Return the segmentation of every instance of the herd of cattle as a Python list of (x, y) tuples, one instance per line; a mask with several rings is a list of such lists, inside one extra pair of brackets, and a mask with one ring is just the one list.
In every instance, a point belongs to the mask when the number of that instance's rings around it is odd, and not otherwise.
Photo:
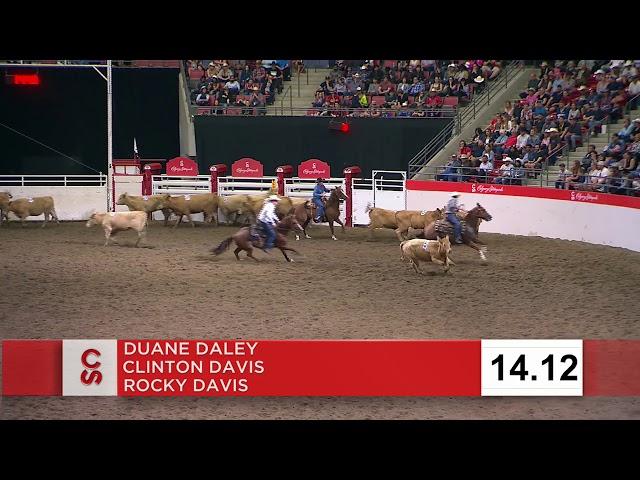
[[(173, 228), (180, 224), (185, 215), (194, 227), (192, 214), (203, 213), (205, 223), (218, 223), (218, 211), (222, 212), (229, 222), (235, 223), (239, 217), (244, 216), (250, 221), (256, 218), (266, 198), (272, 191), (259, 195), (247, 195), (243, 194), (222, 196), (212, 193), (176, 196), (168, 194), (159, 194), (147, 196), (135, 196), (124, 193), (118, 198), (117, 205), (127, 205), (129, 212), (93, 213), (87, 222), (86, 226), (99, 225), (103, 227), (105, 234), (105, 246), (109, 244), (112, 236), (121, 231), (134, 230), (138, 233), (137, 246), (146, 233), (147, 223), (153, 212), (163, 211), (165, 227), (172, 213), (178, 216)], [(369, 228), (371, 238), (374, 229), (385, 228), (394, 230), (400, 242), (402, 260), (407, 259), (416, 271), (422, 273), (419, 267), (420, 261), (436, 263), (443, 266), (445, 273), (453, 263), (448, 256), (452, 248), (448, 238), (437, 240), (408, 239), (410, 229), (422, 229), (431, 222), (444, 218), (444, 213), (440, 208), (433, 211), (394, 211), (368, 206), (366, 211), (370, 218)], [(9, 192), (0, 192), (0, 226), (4, 221), (9, 222), (8, 214), (12, 213), (20, 220), (23, 226), (27, 217), (44, 215), (43, 228), (50, 219), (59, 222), (55, 209), (53, 198), (49, 196), (13, 199)], [(276, 211), (280, 218), (302, 210), (307, 224), (314, 214), (312, 202), (304, 198), (292, 198), (281, 196)]]

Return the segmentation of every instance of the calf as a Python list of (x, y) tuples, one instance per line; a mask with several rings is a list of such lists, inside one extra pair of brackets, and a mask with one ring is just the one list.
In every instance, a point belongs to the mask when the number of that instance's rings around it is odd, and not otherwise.
[(214, 221), (217, 227), (217, 213), (219, 202), (219, 198), (217, 194), (213, 193), (207, 193), (205, 194), (198, 194), (170, 197), (166, 201), (165, 206), (172, 210), (179, 218), (173, 228), (176, 228), (182, 220), (183, 215), (187, 216), (193, 227), (196, 227), (192, 219), (191, 214), (196, 213), (204, 213), (204, 221), (210, 223)]
[(9, 222), (8, 218), (9, 204), (13, 196), (8, 192), (0, 192), (0, 227), (5, 218), (7, 223)]
[(237, 195), (221, 196), (219, 200), (219, 208), (224, 214), (228, 224), (232, 215), (234, 215), (233, 224), (236, 224), (238, 217), (242, 215), (246, 215), (251, 213), (251, 205), (249, 196), (245, 194), (235, 194)]
[(142, 211), (147, 212), (149, 222), (152, 218), (152, 213), (159, 210), (162, 210), (164, 217), (164, 225), (166, 226), (171, 213), (169, 209), (165, 207), (166, 202), (170, 195), (168, 194), (159, 194), (148, 196), (137, 196), (129, 195), (126, 193), (121, 194), (116, 203), (119, 205), (126, 205), (129, 209), (129, 211)]
[(146, 234), (147, 218), (147, 212), (141, 211), (131, 211), (127, 212), (119, 212), (97, 213), (92, 214), (86, 224), (87, 228), (96, 225), (102, 225), (106, 238), (104, 246), (108, 245), (110, 238), (119, 232), (131, 229), (135, 230), (138, 234), (138, 238), (135, 245), (137, 247), (142, 237)]
[(396, 220), (397, 228), (395, 232), (401, 242), (402, 241), (407, 238), (408, 234), (410, 228), (421, 230), (423, 230), (425, 226), (437, 220), (444, 218), (443, 210), (437, 209), (434, 211), (421, 211), (401, 210), (396, 212)]
[(416, 272), (424, 274), (420, 266), (420, 262), (432, 262), (443, 266), (445, 274), (451, 266), (456, 264), (450, 260), (448, 256), (451, 250), (451, 245), (448, 236), (436, 240), (429, 240), (415, 239), (404, 241), (400, 244), (401, 254), (401, 260), (408, 260)]
[[(369, 230), (369, 238), (373, 239), (373, 230), (377, 228), (382, 228), (397, 229), (396, 211), (373, 207), (371, 203), (368, 203), (365, 212), (368, 213), (370, 219)], [(400, 241), (404, 240), (397, 234)]]
[(38, 197), (20, 198), (9, 202), (8, 207), (8, 212), (14, 213), (21, 221), (22, 226), (25, 227), (25, 219), (30, 216), (38, 216), (44, 213), (44, 220), (43, 227), (46, 226), (50, 216), (59, 225), (59, 221), (55, 211), (53, 198), (49, 196), (45, 196), (43, 197)]

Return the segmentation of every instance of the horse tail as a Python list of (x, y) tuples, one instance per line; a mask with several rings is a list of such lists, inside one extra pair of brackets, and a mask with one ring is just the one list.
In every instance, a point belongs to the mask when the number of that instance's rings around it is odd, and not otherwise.
[(218, 246), (211, 250), (211, 251), (214, 255), (218, 255), (222, 253), (228, 249), (234, 238), (230, 237), (221, 242)]
[(365, 210), (365, 213), (369, 213), (373, 208), (373, 204), (370, 202), (368, 202)]

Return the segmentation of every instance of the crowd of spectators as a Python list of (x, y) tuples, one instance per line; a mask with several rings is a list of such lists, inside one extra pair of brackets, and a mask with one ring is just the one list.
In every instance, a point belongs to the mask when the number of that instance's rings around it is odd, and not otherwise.
[[(469, 145), (461, 141), (460, 149), (437, 178), (441, 180), (494, 181), (498, 183), (521, 184), (525, 177), (536, 178), (545, 167), (556, 163), (563, 152), (573, 151), (584, 142), (587, 135), (599, 135), (603, 125), (615, 122), (622, 118), (628, 101), (630, 109), (637, 108), (640, 89), (640, 61), (627, 60), (595, 61), (590, 60), (572, 61), (557, 60), (552, 64), (542, 61), (539, 73), (532, 73), (525, 91), (521, 92), (517, 101), (506, 103), (484, 130), (477, 128)], [(599, 152), (593, 147), (581, 161), (576, 161), (569, 171), (564, 163), (559, 164), (560, 172), (555, 184), (556, 188), (564, 188), (624, 194), (638, 189), (640, 150), (640, 121), (625, 120), (623, 127), (613, 135), (610, 143)]]
[(485, 88), (486, 83), (497, 78), (502, 70), (502, 62), (494, 60), (455, 60), (451, 61), (431, 60), (371, 60), (362, 62), (343, 60), (338, 60), (330, 73), (321, 84), (318, 89), (308, 115), (333, 116), (396, 117), (430, 117), (441, 116), (443, 106), (452, 106), (469, 101), (474, 94)]
[(195, 83), (195, 87), (191, 92), (191, 103), (200, 106), (219, 107), (212, 109), (212, 113), (224, 113), (228, 107), (239, 107), (236, 110), (243, 114), (266, 113), (266, 105), (274, 104), (277, 93), (282, 93), (284, 87), (283, 82), (290, 80), (291, 70), (289, 60), (214, 60), (208, 61), (188, 60), (186, 65), (190, 81)]

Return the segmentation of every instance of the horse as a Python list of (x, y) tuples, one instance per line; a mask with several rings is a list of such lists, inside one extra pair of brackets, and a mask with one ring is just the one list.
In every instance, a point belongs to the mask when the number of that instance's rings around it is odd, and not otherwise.
[[(468, 211), (462, 223), (462, 240), (464, 244), (478, 251), (482, 260), (486, 261), (486, 245), (478, 239), (478, 228), (479, 220), (491, 221), (492, 217), (478, 202), (475, 207)], [(452, 225), (445, 219), (433, 222), (426, 226), (423, 231), (424, 238), (430, 240), (436, 240), (443, 236), (449, 236), (453, 243), (454, 230)]]
[[(237, 246), (234, 252), (237, 260), (240, 260), (239, 253), (243, 250), (247, 252), (247, 256), (257, 261), (260, 261), (253, 256), (253, 247), (257, 248), (261, 248), (264, 240), (259, 237), (255, 238), (252, 234), (253, 227), (243, 227), (233, 235), (222, 241), (218, 246), (211, 250), (214, 255), (219, 255), (228, 249), (233, 241)], [(297, 254), (300, 253), (292, 248), (286, 247), (286, 237), (290, 230), (295, 227), (300, 231), (304, 231), (293, 214), (288, 214), (276, 226), (276, 236), (275, 245), (283, 254), (287, 262), (293, 262), (293, 259), (289, 258), (286, 251), (291, 251)]]
[(337, 222), (341, 227), (344, 234), (345, 232), (345, 228), (343, 222), (339, 219), (340, 213), (339, 204), (341, 200), (346, 200), (348, 197), (342, 190), (340, 186), (336, 186), (331, 192), (329, 197), (326, 201), (324, 214), (324, 218), (320, 222), (328, 222), (330, 227), (332, 240), (337, 240), (334, 233), (333, 222)]
[[(308, 225), (311, 221), (313, 219), (314, 211), (311, 201), (307, 200), (302, 204), (292, 207), (289, 213), (293, 215), (301, 226), (306, 239), (311, 239), (311, 237), (307, 234), (306, 229)], [(300, 235), (297, 233), (295, 234), (297, 242), (300, 238)]]

